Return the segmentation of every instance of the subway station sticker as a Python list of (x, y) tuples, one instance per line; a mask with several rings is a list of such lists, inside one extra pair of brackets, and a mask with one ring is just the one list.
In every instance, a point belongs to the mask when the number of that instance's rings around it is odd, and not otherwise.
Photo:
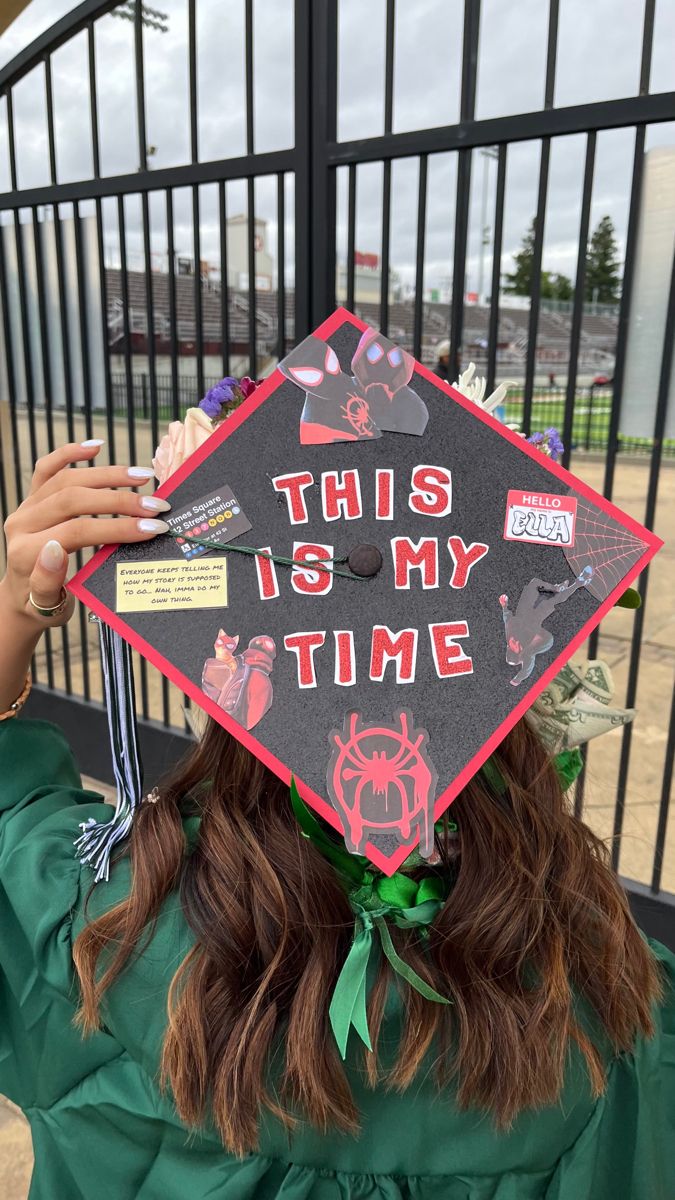
[[(189, 506), (169, 514), (166, 519), (172, 531), (185, 537), (202, 539), (219, 544), (225, 544), (252, 528), (231, 488), (224, 486), (216, 491), (198, 499)], [(176, 540), (184, 557), (188, 561), (208, 552), (208, 548), (186, 540), (178, 536)]]
[(575, 527), (577, 511), (577, 500), (573, 497), (554, 494), (508, 490), (504, 537), (508, 540), (566, 547), (573, 547), (575, 539)]

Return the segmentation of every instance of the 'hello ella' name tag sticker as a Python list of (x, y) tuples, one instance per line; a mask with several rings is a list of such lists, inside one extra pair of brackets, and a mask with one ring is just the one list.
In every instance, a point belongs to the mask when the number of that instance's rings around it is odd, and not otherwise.
[(566, 547), (574, 547), (577, 501), (575, 497), (554, 494), (525, 492), (517, 490), (508, 490), (507, 507), (504, 531), (504, 538), (508, 540)]

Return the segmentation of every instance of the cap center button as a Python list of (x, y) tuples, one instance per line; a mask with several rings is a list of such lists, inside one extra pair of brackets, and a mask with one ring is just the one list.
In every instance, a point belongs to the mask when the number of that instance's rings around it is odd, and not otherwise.
[(373, 577), (380, 571), (383, 561), (382, 553), (375, 545), (367, 544), (362, 544), (355, 547), (348, 556), (348, 565), (353, 574), (363, 577)]

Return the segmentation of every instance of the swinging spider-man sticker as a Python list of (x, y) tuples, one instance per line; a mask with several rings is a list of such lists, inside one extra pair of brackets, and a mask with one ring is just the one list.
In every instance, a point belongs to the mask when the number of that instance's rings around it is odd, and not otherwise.
[(314, 335), (307, 338), (278, 364), (284, 376), (305, 390), (305, 401), (300, 420), (300, 443), (306, 445), (346, 441), (365, 441), (380, 437), (383, 432), (396, 432), (420, 436), (424, 434), (429, 416), (426, 404), (409, 385), (415, 365), (414, 357), (369, 326), (363, 333), (351, 361), (351, 375), (342, 371), (337, 354), (330, 345)]
[(437, 773), (427, 750), (428, 736), (426, 730), (414, 727), (412, 713), (400, 709), (391, 724), (380, 722), (366, 724), (359, 712), (351, 711), (345, 715), (343, 729), (330, 734), (333, 747), (327, 773), (327, 784), (330, 800), (341, 821), (348, 851), (363, 855), (371, 833), (393, 834), (401, 846), (412, 847), (419, 836), (419, 853), (426, 858), (432, 855), (434, 840), (434, 802), (436, 793)]

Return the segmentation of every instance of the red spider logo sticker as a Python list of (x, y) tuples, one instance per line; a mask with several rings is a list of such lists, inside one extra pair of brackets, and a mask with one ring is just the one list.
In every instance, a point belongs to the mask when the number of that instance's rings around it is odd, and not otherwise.
[(434, 837), (433, 813), (437, 775), (427, 751), (428, 734), (424, 729), (413, 729), (413, 718), (409, 712), (402, 710), (396, 714), (394, 725), (366, 725), (357, 711), (346, 713), (342, 730), (331, 733), (333, 749), (327, 772), (328, 794), (342, 824), (347, 847), (350, 852), (362, 854), (371, 832), (394, 834), (401, 845), (413, 847), (419, 832), (421, 856), (429, 857), (433, 851)]
[(346, 405), (342, 406), (341, 410), (346, 420), (354, 429), (359, 437), (373, 436), (373, 427), (368, 403), (364, 398), (357, 395), (350, 395)]

